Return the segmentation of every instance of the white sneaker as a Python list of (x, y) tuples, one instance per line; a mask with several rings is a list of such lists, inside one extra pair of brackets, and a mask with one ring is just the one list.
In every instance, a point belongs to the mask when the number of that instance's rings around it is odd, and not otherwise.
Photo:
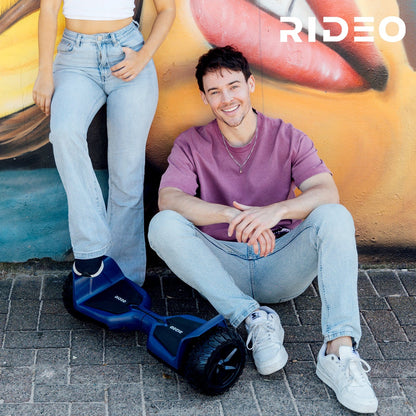
[(284, 331), (281, 325), (279, 317), (274, 310), (263, 305), (260, 309), (254, 312), (247, 318), (245, 323), (248, 334), (246, 345), (249, 350), (252, 350), (254, 362), (259, 373), (263, 375), (269, 375), (283, 368), (288, 360), (288, 355), (283, 345)]
[(375, 413), (378, 406), (378, 401), (368, 379), (367, 374), (371, 368), (365, 361), (360, 358), (358, 353), (351, 347), (345, 346), (341, 346), (339, 350), (340, 358), (333, 354), (325, 355), (326, 349), (325, 343), (318, 355), (316, 374), (323, 382), (333, 389), (339, 402), (349, 409), (358, 413)]

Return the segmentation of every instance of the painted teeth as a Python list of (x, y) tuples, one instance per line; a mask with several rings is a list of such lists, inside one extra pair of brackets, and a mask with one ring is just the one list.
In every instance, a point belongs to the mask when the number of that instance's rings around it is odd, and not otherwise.
[[(308, 17), (315, 17), (314, 13), (306, 0), (254, 0), (254, 4), (261, 8), (265, 11), (272, 15), (279, 17), (284, 16), (291, 16), (296, 17), (302, 21), (303, 28), (307, 29), (308, 25)], [(323, 34), (323, 29), (320, 23), (317, 21), (317, 33), (322, 36)]]

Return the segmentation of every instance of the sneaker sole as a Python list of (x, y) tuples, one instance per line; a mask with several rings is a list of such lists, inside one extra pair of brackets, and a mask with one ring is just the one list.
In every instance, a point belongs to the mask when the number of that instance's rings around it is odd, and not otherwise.
[(256, 364), (257, 371), (262, 375), (269, 375), (278, 371), (282, 369), (286, 364), (288, 360), (288, 355), (285, 349), (283, 347), (281, 351), (276, 357), (275, 361), (264, 366), (257, 366)]
[(338, 395), (338, 393), (333, 384), (331, 379), (322, 371), (318, 365), (316, 369), (316, 374), (320, 380), (330, 387), (335, 393), (338, 401), (344, 406), (349, 409), (355, 412), (360, 413), (376, 413), (378, 406), (378, 401), (370, 404), (357, 406), (357, 403), (351, 403), (344, 399), (341, 399)]

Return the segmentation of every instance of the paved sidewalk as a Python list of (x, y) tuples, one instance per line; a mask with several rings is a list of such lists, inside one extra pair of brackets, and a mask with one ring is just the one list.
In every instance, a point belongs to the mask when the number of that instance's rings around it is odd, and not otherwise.
[[(182, 378), (148, 354), (145, 347), (146, 337), (140, 333), (111, 333), (93, 325), (80, 322), (68, 314), (62, 305), (61, 290), (69, 265), (61, 263), (29, 262), (22, 265), (0, 265), (0, 416), (12, 415), (25, 416), (143, 416), (147, 415), (186, 416), (252, 416), (256, 415), (313, 416), (354, 415), (339, 404), (332, 393), (315, 375), (315, 358), (321, 344), (320, 317), (320, 304), (315, 282), (303, 295), (293, 301), (282, 304), (270, 305), (279, 313), (286, 333), (285, 344), (289, 354), (289, 361), (284, 370), (267, 377), (258, 375), (250, 358), (238, 383), (228, 392), (221, 396), (207, 397), (195, 392)], [(416, 269), (384, 268), (361, 268), (359, 274), (359, 291), (363, 331), (360, 354), (372, 366), (371, 379), (380, 401), (378, 416), (416, 415)], [(208, 319), (216, 314), (210, 305), (162, 266), (150, 269), (145, 287), (153, 299), (153, 309), (160, 314), (190, 313)]]

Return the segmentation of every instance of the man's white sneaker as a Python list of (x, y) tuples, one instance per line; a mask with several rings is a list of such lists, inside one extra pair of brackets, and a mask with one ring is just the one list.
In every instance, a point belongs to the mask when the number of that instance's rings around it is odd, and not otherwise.
[(283, 344), (284, 335), (284, 331), (281, 325), (279, 317), (274, 310), (263, 305), (259, 310), (255, 311), (247, 318), (245, 323), (248, 334), (246, 345), (249, 350), (252, 350), (254, 362), (259, 373), (263, 375), (269, 375), (283, 368), (287, 362), (288, 356)]
[(318, 355), (316, 374), (323, 382), (333, 389), (339, 402), (344, 406), (353, 411), (360, 413), (372, 413), (376, 412), (378, 405), (378, 401), (373, 390), (366, 374), (370, 371), (370, 367), (365, 361), (360, 358), (358, 353), (351, 347), (345, 346), (341, 346), (339, 350), (340, 358), (333, 354), (325, 355), (326, 349), (325, 343)]

